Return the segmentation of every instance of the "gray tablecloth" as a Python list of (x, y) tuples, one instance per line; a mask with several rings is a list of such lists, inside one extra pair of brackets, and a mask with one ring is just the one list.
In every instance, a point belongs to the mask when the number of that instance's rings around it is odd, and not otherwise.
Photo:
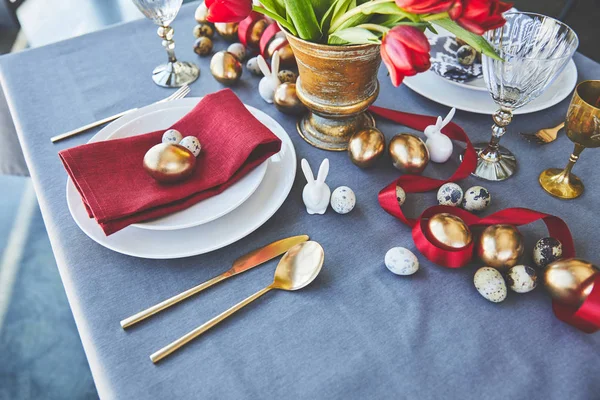
[[(369, 171), (356, 168), (343, 153), (327, 153), (311, 147), (296, 134), (294, 118), (284, 116), (257, 96), (258, 79), (245, 72), (235, 91), (243, 101), (268, 113), (283, 125), (294, 141), (299, 158), (306, 157), (314, 166), (324, 157), (331, 159), (330, 186), (348, 185), (355, 190), (359, 204), (353, 212), (343, 217), (330, 211), (324, 216), (307, 216), (300, 199), (304, 180), (299, 174), (287, 201), (265, 225), (241, 241), (210, 254), (178, 260), (152, 261), (121, 255), (99, 246), (78, 229), (69, 213), (65, 199), (66, 175), (56, 151), (87, 142), (93, 132), (53, 146), (49, 137), (116, 112), (160, 99), (168, 92), (152, 84), (149, 72), (165, 55), (150, 21), (140, 21), (0, 59), (0, 75), (16, 124), (66, 290), (97, 387), (102, 398), (329, 398), (352, 399), (393, 398), (519, 398), (588, 399), (600, 396), (600, 334), (586, 335), (554, 318), (549, 298), (541, 289), (526, 295), (511, 294), (503, 304), (491, 304), (477, 293), (472, 282), (475, 266), (455, 271), (433, 265), (421, 257), (421, 270), (413, 277), (396, 277), (383, 266), (384, 253), (394, 245), (414, 249), (409, 229), (384, 212), (377, 203), (377, 192), (399, 175), (386, 158)], [(237, 256), (273, 240), (305, 232), (324, 246), (327, 256), (321, 276), (302, 292), (272, 292), (161, 364), (152, 365), (149, 354), (271, 282), (275, 261), (220, 285), (126, 332), (121, 329), (118, 320), (223, 271)], [(559, 215), (571, 225), (579, 256), (597, 261), (599, 182), (596, 150), (585, 151), (575, 170), (584, 180), (587, 190), (579, 200), (564, 202), (547, 196), (536, 182), (542, 168), (564, 165), (573, 146), (563, 134), (556, 143), (543, 147), (527, 143), (515, 133), (556, 125), (565, 117), (567, 100), (548, 110), (516, 118), (503, 142), (517, 154), (521, 168), (515, 177), (504, 183), (486, 184), (493, 196), (491, 211), (512, 206), (524, 206)], [(174, 24), (178, 55), (201, 65), (202, 77), (192, 87), (192, 95), (200, 96), (222, 88), (209, 74), (209, 58), (199, 58), (192, 53), (193, 4), (184, 8)], [(377, 104), (417, 113), (444, 115), (449, 110), (413, 93), (407, 87), (392, 88), (383, 68), (380, 72), (382, 88)], [(491, 117), (458, 111), (455, 120), (476, 140), (489, 138)], [(600, 66), (579, 54), (575, 57), (581, 80), (600, 77)], [(434, 193), (411, 196), (404, 210), (413, 215), (436, 202)], [(546, 234), (542, 223), (524, 227), (528, 254), (537, 238)], [(448, 176), (458, 163), (454, 161), (425, 170), (428, 176)], [(378, 124), (388, 138), (406, 129), (381, 120)], [(466, 187), (482, 182), (470, 178), (461, 184)], [(216, 49), (225, 48), (225, 43), (217, 40)]]

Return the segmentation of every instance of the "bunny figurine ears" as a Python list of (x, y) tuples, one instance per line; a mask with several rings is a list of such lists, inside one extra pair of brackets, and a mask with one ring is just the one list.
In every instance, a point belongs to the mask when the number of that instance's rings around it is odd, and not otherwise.
[(310, 166), (305, 158), (301, 162), (302, 169), (307, 180), (307, 183), (303, 190), (302, 197), (308, 213), (311, 214), (324, 214), (329, 204), (331, 192), (325, 181), (329, 171), (329, 161), (326, 157), (320, 165), (316, 181), (315, 179)]
[(429, 151), (431, 160), (437, 163), (444, 163), (449, 159), (453, 151), (453, 145), (451, 140), (441, 132), (442, 128), (448, 124), (452, 119), (455, 113), (455, 108), (452, 108), (443, 121), (441, 117), (438, 117), (435, 125), (431, 125), (425, 128), (424, 132), (427, 137), (426, 144)]
[(258, 65), (264, 76), (259, 83), (259, 95), (268, 103), (273, 103), (274, 94), (276, 89), (281, 83), (278, 77), (280, 59), (278, 51), (275, 51), (272, 57), (272, 68), (270, 69), (266, 61), (262, 55), (258, 55), (257, 58)]

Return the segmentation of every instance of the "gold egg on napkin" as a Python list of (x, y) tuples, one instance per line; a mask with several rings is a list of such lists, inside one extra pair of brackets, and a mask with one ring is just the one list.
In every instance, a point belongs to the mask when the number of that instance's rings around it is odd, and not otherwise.
[(182, 181), (187, 178), (193, 173), (196, 163), (196, 158), (192, 152), (186, 148), (177, 144), (161, 143), (150, 148), (143, 158), (143, 165), (148, 174), (161, 183), (170, 183)]
[(522, 236), (515, 226), (506, 224), (498, 224), (489, 226), (483, 231), (479, 239), (478, 246), (478, 255), (485, 264), (487, 266), (495, 268), (501, 271), (506, 271), (517, 264), (519, 259), (523, 253), (524, 249)]
[(362, 168), (365, 168), (370, 166), (383, 155), (385, 148), (385, 138), (381, 131), (375, 128), (369, 128), (357, 132), (352, 135), (349, 141), (348, 148), (349, 157), (354, 164)]
[(279, 85), (275, 91), (273, 101), (277, 109), (281, 112), (288, 114), (297, 115), (303, 113), (306, 109), (303, 103), (299, 99), (296, 92), (296, 84), (287, 82)]
[(598, 267), (582, 259), (571, 258), (556, 261), (548, 265), (544, 273), (544, 280), (546, 289), (554, 299), (566, 305), (578, 307), (583, 303), (592, 290), (594, 285), (593, 281), (599, 272)]
[(232, 85), (238, 82), (242, 74), (242, 66), (240, 62), (233, 54), (226, 51), (220, 51), (215, 53), (211, 60), (210, 67), (210, 71), (217, 81), (225, 85)]
[(388, 151), (393, 163), (394, 167), (406, 173), (413, 174), (420, 174), (426, 167), (429, 161), (429, 152), (425, 143), (418, 137), (414, 135), (406, 133), (402, 133), (394, 136), (390, 142), (388, 147)]
[(428, 221), (428, 229), (433, 238), (442, 245), (448, 248), (455, 249), (463, 248), (472, 242), (472, 234), (468, 226), (460, 217), (447, 213), (440, 213), (431, 217)]
[(238, 23), (215, 23), (214, 25), (217, 33), (227, 41), (233, 41), (237, 40), (238, 36)]

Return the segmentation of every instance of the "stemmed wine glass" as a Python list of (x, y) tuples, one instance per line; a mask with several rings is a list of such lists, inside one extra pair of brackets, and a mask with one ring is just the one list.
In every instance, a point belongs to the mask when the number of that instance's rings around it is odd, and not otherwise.
[(153, 71), (152, 79), (157, 85), (165, 87), (180, 87), (196, 80), (199, 75), (199, 68), (193, 63), (178, 61), (175, 56), (174, 50), (175, 44), (173, 38), (174, 32), (173, 28), (169, 26), (175, 18), (182, 4), (183, 0), (132, 0), (145, 17), (152, 20), (159, 27), (157, 32), (167, 52), (168, 58), (168, 62), (157, 66)]
[(499, 145), (500, 138), (505, 134), (507, 125), (511, 122), (514, 110), (520, 108), (538, 97), (564, 69), (578, 46), (578, 38), (574, 31), (566, 25), (552, 18), (537, 14), (516, 12), (503, 14), (507, 22), (503, 27), (487, 32), (486, 37), (503, 61), (483, 55), (482, 60), (484, 78), (489, 92), (500, 109), (493, 114), (492, 138), (489, 143), (474, 144), (479, 156), (476, 169), (473, 175), (491, 181), (502, 181), (513, 175), (517, 168), (517, 160), (510, 151)]

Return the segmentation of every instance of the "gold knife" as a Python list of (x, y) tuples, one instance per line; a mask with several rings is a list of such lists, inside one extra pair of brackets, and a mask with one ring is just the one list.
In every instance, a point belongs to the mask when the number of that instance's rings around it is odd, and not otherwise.
[(253, 268), (283, 254), (296, 245), (309, 239), (308, 235), (300, 235), (283, 239), (269, 244), (259, 249), (253, 251), (235, 260), (232, 267), (225, 272), (205, 282), (163, 301), (132, 316), (125, 319), (120, 322), (121, 327), (125, 329), (159, 312), (192, 296), (217, 283)]

